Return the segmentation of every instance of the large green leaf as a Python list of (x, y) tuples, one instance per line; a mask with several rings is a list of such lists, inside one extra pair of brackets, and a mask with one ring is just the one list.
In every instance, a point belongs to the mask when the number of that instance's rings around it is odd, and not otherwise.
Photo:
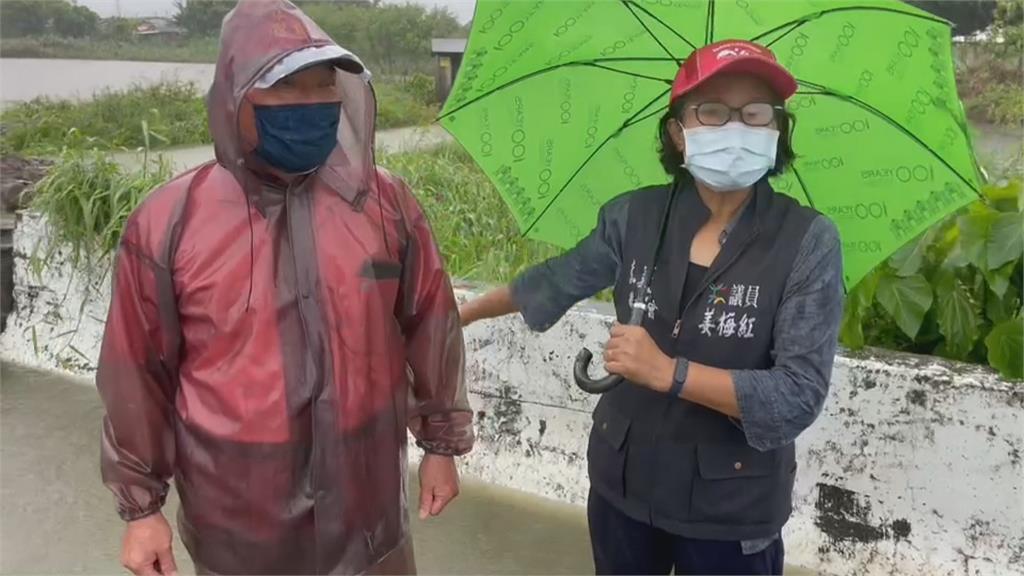
[(991, 366), (999, 371), (1005, 377), (1016, 379), (1024, 379), (1024, 329), (1024, 318), (1017, 317), (999, 324), (992, 329), (985, 341), (988, 349), (988, 359)]
[(992, 185), (984, 186), (982, 191), (986, 198), (993, 202), (1008, 200), (1017, 200), (1019, 194), (1023, 191), (1020, 180), (1006, 182), (1003, 186)]
[(986, 304), (985, 308), (987, 319), (995, 325), (1010, 319), (1014, 316), (1020, 302), (1018, 299), (1019, 295), (1016, 287), (1011, 285), (1001, 297), (991, 292), (986, 295)]
[(951, 271), (944, 271), (940, 273), (936, 287), (936, 291), (940, 296), (936, 304), (937, 308), (937, 319), (940, 331), (945, 339), (945, 353), (952, 358), (963, 360), (970, 353), (979, 335), (979, 319), (969, 295), (962, 285)]
[(957, 261), (957, 264), (973, 264), (983, 270), (987, 269), (987, 259), (986, 252), (993, 222), (997, 219), (998, 213), (990, 211), (962, 215), (958, 220), (958, 226), (960, 231), (959, 254), (962, 259)]
[(938, 227), (934, 227), (905, 246), (895, 253), (890, 259), (889, 263), (900, 277), (907, 277), (918, 273), (924, 261), (925, 256), (928, 249), (933, 243)]
[(984, 277), (990, 289), (999, 296), (1003, 296), (1009, 286), (1012, 275), (1016, 266), (1016, 262), (1010, 262), (1001, 267), (985, 271)]
[(986, 249), (988, 269), (995, 269), (1021, 258), (1024, 253), (1024, 222), (1020, 213), (1000, 213), (992, 223)]
[(916, 275), (905, 278), (890, 274), (885, 274), (880, 278), (877, 290), (877, 299), (905, 334), (912, 338), (916, 337), (926, 313), (933, 303), (933, 293), (932, 288), (926, 279), (920, 275)]

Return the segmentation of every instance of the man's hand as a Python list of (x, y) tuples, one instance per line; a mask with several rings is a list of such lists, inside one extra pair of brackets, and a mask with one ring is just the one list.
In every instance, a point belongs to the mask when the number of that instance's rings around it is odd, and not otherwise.
[(177, 570), (172, 551), (172, 534), (170, 526), (162, 513), (158, 513), (128, 523), (124, 534), (121, 558), (122, 565), (137, 576), (176, 575)]
[(611, 337), (605, 348), (604, 355), (605, 366), (608, 372), (620, 375), (635, 383), (660, 392), (667, 392), (671, 387), (676, 361), (663, 353), (643, 327), (615, 324), (611, 331)]
[(425, 454), (421, 462), (419, 471), (420, 491), (420, 508), (419, 515), (420, 519), (425, 519), (429, 516), (436, 516), (459, 494), (459, 479), (454, 457), (431, 454)]

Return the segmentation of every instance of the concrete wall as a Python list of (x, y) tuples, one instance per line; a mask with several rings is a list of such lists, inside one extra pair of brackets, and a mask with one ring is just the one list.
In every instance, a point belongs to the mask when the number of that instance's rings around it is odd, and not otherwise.
[[(823, 417), (798, 440), (799, 473), (795, 490), (795, 514), (786, 528), (787, 562), (833, 574), (1024, 575), (1024, 505), (1021, 454), (1024, 449), (1024, 388), (976, 368), (904, 355), (873, 353), (838, 357), (830, 395)], [(583, 304), (547, 334), (531, 335), (515, 317), (474, 326), (467, 331), (468, 373), (479, 438), (478, 449), (462, 463), (466, 472), (489, 481), (582, 506), (588, 493), (585, 450), (594, 398), (576, 389), (569, 377), (571, 363), (581, 344), (599, 348), (611, 320), (605, 307)], [(0, 341), (4, 360), (88, 376), (94, 371), (109, 294), (108, 263), (94, 263), (94, 272), (72, 271), (65, 251), (52, 254), (36, 276), (31, 269), (31, 254), (45, 255), (47, 234), (44, 220), (26, 216), (15, 235), (17, 309)]]

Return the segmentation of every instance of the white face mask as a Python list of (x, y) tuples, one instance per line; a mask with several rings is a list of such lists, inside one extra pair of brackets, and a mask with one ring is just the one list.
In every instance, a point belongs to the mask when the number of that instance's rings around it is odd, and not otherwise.
[(741, 122), (730, 122), (724, 126), (716, 127), (682, 128), (685, 142), (685, 167), (694, 177), (716, 192), (740, 190), (751, 186), (759, 180), (775, 165), (779, 131), (768, 127), (751, 127)]

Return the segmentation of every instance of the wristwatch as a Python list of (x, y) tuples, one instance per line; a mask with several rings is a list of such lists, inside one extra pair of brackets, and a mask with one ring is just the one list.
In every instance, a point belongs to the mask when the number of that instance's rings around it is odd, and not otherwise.
[(680, 357), (676, 359), (676, 364), (672, 384), (669, 390), (669, 394), (674, 397), (680, 397), (687, 378), (689, 363), (687, 359)]

